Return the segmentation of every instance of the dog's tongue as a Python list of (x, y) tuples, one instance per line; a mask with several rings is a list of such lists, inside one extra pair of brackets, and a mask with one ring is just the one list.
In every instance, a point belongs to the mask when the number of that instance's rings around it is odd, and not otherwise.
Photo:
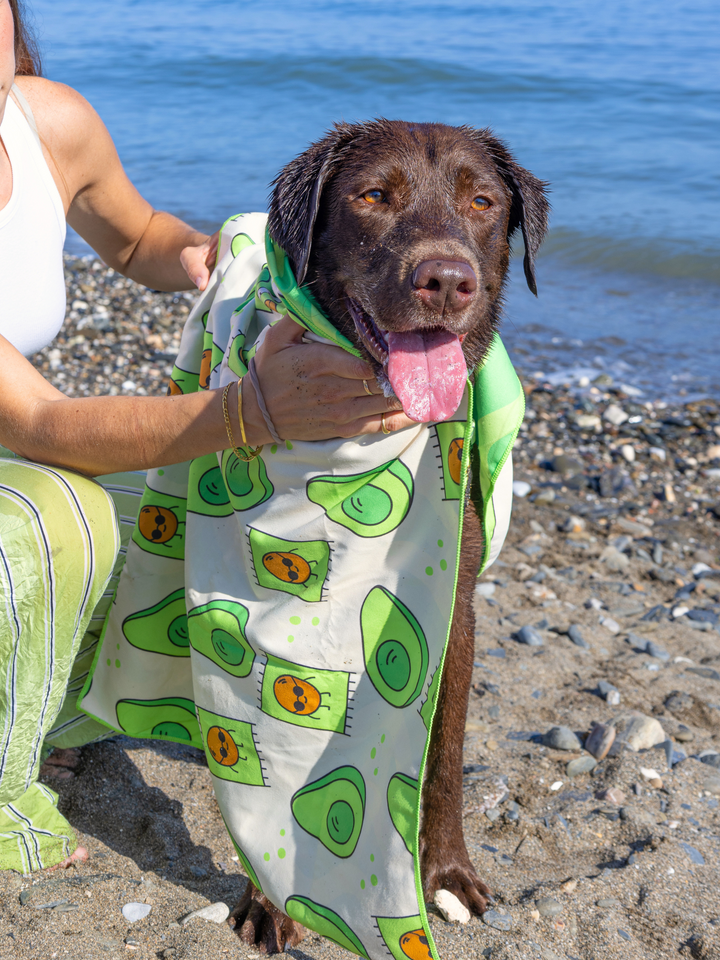
[(467, 375), (467, 367), (458, 336), (446, 330), (431, 330), (384, 334), (389, 352), (388, 375), (395, 394), (401, 402), (407, 416), (418, 422), (441, 421), (450, 417), (457, 410), (464, 392)]

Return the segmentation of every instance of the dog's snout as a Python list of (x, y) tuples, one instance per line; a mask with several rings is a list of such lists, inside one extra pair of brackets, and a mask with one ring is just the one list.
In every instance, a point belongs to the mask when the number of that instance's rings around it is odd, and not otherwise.
[(477, 286), (477, 278), (471, 266), (463, 261), (449, 261), (433, 259), (424, 261), (415, 268), (412, 275), (412, 283), (425, 304), (438, 313), (460, 311), (470, 304), (474, 297)]

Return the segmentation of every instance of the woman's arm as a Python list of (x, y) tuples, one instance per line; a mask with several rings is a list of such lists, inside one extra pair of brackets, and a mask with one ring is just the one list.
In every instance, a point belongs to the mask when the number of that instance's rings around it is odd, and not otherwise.
[[(23, 457), (42, 463), (71, 468), (91, 476), (169, 465), (230, 447), (222, 409), (222, 390), (202, 391), (182, 396), (156, 397), (102, 397), (68, 398), (53, 386), (5, 339), (0, 335), (0, 443)], [(395, 431), (411, 423), (402, 412), (392, 412), (398, 406), (381, 395), (367, 396), (362, 385), (363, 376), (378, 389), (369, 366), (337, 347), (321, 344), (301, 344), (302, 328), (285, 317), (270, 330), (256, 356), (259, 380), (279, 436), (296, 440), (318, 440), (377, 432), (381, 429), (379, 414), (384, 413), (387, 428)], [(242, 379), (244, 419), (248, 441), (252, 446), (272, 442), (249, 378)], [(235, 386), (229, 390), (228, 407), (236, 445), (241, 441)]]
[[(107, 129), (91, 105), (76, 91), (64, 85), (41, 78), (25, 77), (16, 81), (30, 103), (44, 147), (45, 156), (62, 198), (68, 222), (99, 254), (107, 264), (127, 276), (153, 289), (171, 291), (194, 288), (180, 260), (181, 252), (188, 247), (197, 247), (208, 241), (208, 237), (167, 213), (155, 210), (138, 192), (126, 175)], [(202, 271), (197, 270), (193, 280), (206, 279)]]

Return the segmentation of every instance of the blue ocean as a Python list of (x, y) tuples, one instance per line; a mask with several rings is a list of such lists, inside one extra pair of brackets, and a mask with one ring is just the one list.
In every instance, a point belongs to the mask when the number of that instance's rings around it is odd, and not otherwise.
[[(558, 379), (604, 372), (643, 390), (649, 399), (720, 395), (720, 83), (717, 5), (709, 0), (630, 0), (588, 4), (586, 0), (483, 2), (288, 0), (125, 0), (88, 4), (86, 0), (28, 0), (44, 55), (46, 76), (73, 86), (91, 101), (109, 128), (131, 178), (150, 202), (210, 231), (234, 212), (265, 209), (269, 183), (281, 166), (337, 121), (383, 117), (487, 126), (509, 143), (519, 161), (552, 185), (552, 229), (538, 264), (539, 300), (526, 291), (516, 256), (506, 304), (504, 339), (524, 371)], [(72, 235), (71, 250), (87, 249)]]

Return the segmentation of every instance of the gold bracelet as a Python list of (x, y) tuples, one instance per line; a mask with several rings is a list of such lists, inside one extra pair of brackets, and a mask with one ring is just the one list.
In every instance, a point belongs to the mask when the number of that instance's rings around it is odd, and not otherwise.
[(222, 396), (222, 407), (228, 438), (232, 449), (237, 458), (245, 462), (250, 462), (256, 458), (264, 447), (261, 445), (254, 449), (250, 448), (250, 456), (243, 455), (235, 445), (230, 418), (228, 410), (227, 397), (229, 390), (232, 385), (232, 381), (224, 388)]
[(248, 447), (242, 410), (242, 378), (240, 378), (237, 383), (237, 409), (243, 444), (244, 447)]

